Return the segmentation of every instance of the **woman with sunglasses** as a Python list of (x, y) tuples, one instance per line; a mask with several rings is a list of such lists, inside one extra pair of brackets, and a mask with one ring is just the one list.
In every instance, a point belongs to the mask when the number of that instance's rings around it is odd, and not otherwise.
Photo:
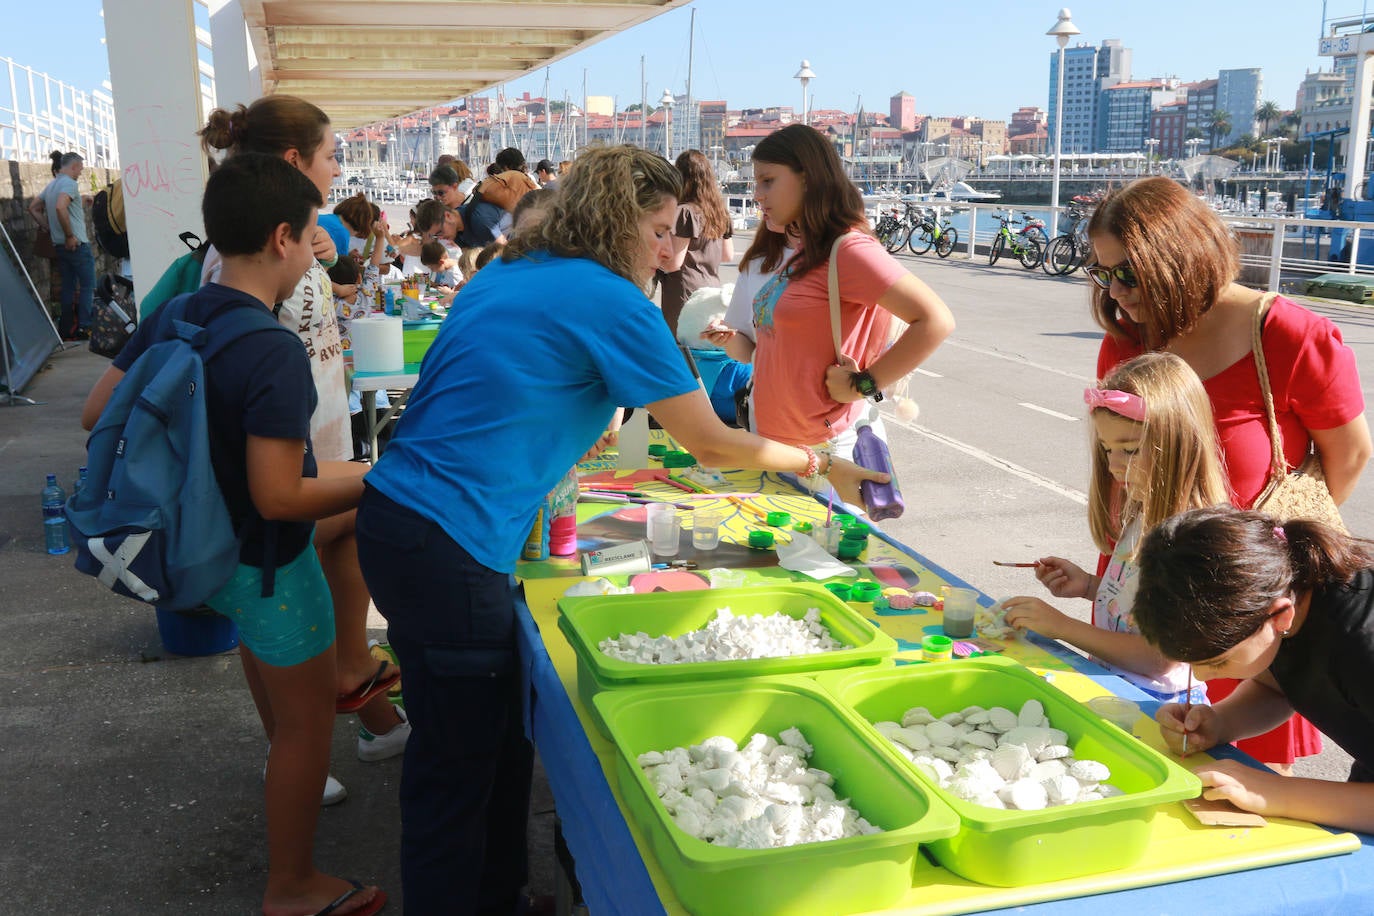
[(1198, 752), (1265, 729), (1298, 710), (1354, 758), (1347, 783), (1279, 777), (1227, 759), (1198, 767), (1207, 799), (1228, 799), (1242, 809), (1265, 815), (1294, 818), (1362, 832), (1374, 831), (1374, 680), (1368, 676), (1374, 662), (1374, 546), (1316, 521), (1290, 521), (1279, 527), (1268, 515), (1225, 508), (1193, 510), (1165, 521), (1146, 535), (1138, 553), (1139, 574), (1133, 614), (1142, 634), (1168, 658), (1187, 663), (1203, 679), (1221, 675), (1244, 679), (1230, 697), (1214, 706), (1167, 704), (1155, 713), (1166, 741), (1175, 753)]
[[(1271, 451), (1264, 401), (1252, 352), (1252, 327), (1263, 293), (1238, 284), (1239, 262), (1236, 241), (1217, 215), (1186, 188), (1169, 178), (1140, 179), (1108, 197), (1095, 209), (1088, 230), (1096, 263), (1087, 272), (1094, 284), (1092, 313), (1105, 332), (1096, 367), (1100, 379), (1119, 363), (1147, 350), (1167, 350), (1185, 359), (1202, 380), (1211, 402), (1234, 506), (1248, 509), (1267, 485)], [(1262, 341), (1285, 458), (1290, 466), (1299, 467), (1313, 446), (1319, 455), (1330, 491), (1338, 505), (1350, 495), (1373, 450), (1355, 358), (1332, 322), (1278, 295), (1264, 318)], [(1320, 734), (1298, 716), (1272, 733), (1240, 743), (1241, 750), (1285, 772), (1296, 758), (1321, 752)], [(1215, 703), (1228, 694), (1235, 681), (1209, 683), (1209, 695)]]

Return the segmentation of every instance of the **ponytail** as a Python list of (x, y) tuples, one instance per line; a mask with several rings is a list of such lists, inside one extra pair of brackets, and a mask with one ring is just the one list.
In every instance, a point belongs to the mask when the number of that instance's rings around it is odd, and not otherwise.
[(210, 112), (205, 127), (199, 132), (204, 150), (224, 150), (233, 155), (243, 152), (253, 152), (279, 156), (295, 148), (307, 163), (311, 162), (323, 142), (330, 123), (327, 115), (313, 103), (290, 95), (272, 95), (257, 99), (249, 106), (237, 105), (232, 111), (217, 107)]
[(1344, 583), (1349, 581), (1361, 570), (1374, 564), (1374, 544), (1366, 540), (1354, 538), (1345, 532), (1319, 521), (1307, 519), (1295, 519), (1275, 528), (1275, 535), (1286, 541), (1293, 569), (1292, 590), (1302, 592), (1311, 591), (1329, 583)]

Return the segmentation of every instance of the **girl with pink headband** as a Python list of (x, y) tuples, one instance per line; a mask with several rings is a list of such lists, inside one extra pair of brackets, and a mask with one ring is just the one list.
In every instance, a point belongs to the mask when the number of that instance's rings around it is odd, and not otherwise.
[[(1165, 657), (1141, 635), (1131, 614), (1136, 586), (1135, 550), (1143, 534), (1179, 511), (1227, 503), (1227, 493), (1209, 400), (1199, 379), (1183, 360), (1169, 352), (1150, 352), (1122, 364), (1084, 394), (1094, 429), (1088, 523), (1095, 543), (1111, 559), (1102, 576), (1092, 575), (1068, 559), (1046, 556), (1035, 563), (1036, 576), (1055, 598), (1082, 598), (1093, 602), (1091, 623), (1059, 610), (1040, 598), (1022, 595), (1004, 600), (1007, 624), (1062, 641), (1090, 654), (1095, 660), (1153, 696), (1170, 702), (1189, 696), (1190, 666)], [(1191, 702), (1207, 702), (1201, 684), (1192, 690)]]

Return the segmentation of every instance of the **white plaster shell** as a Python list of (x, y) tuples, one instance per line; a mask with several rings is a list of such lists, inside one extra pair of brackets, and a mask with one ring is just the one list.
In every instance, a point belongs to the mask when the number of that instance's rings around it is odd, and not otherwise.
[(1094, 760), (1077, 760), (1069, 769), (1069, 774), (1081, 782), (1098, 783), (1104, 782), (1110, 778), (1110, 770), (1103, 764)]
[(999, 734), (1010, 730), (1020, 724), (1018, 715), (1005, 708), (1001, 707), (993, 707), (988, 709), (989, 721)]

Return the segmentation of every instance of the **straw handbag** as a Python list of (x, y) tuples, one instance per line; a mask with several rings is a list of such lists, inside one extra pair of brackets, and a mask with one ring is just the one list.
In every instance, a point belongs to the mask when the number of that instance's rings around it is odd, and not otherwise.
[(1290, 472), (1283, 451), (1282, 434), (1278, 425), (1261, 338), (1264, 317), (1276, 294), (1270, 293), (1263, 296), (1255, 314), (1252, 331), (1252, 350), (1263, 396), (1271, 448), (1269, 481), (1252, 506), (1282, 522), (1292, 519), (1312, 519), (1326, 523), (1342, 531), (1346, 529), (1325, 480), (1319, 454), (1313, 450), (1296, 470)]

